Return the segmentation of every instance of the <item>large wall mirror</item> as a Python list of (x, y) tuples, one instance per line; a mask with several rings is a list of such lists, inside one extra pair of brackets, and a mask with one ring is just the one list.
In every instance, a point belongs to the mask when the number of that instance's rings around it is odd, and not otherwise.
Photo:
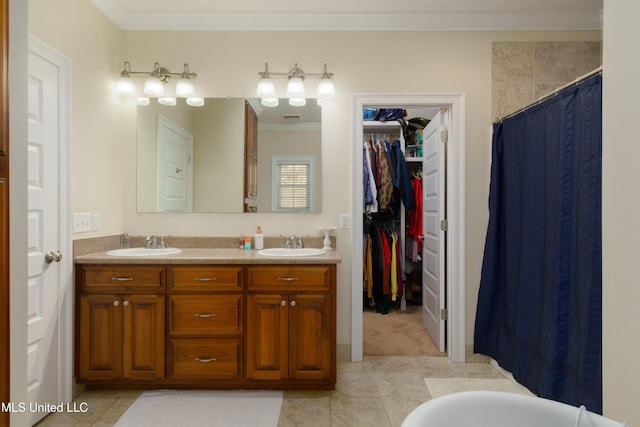
[(164, 106), (152, 99), (148, 106), (137, 106), (137, 212), (195, 212), (199, 213), (284, 212), (316, 213), (321, 211), (321, 109), (314, 99), (309, 99), (304, 107), (290, 107), (286, 99), (281, 99), (278, 107), (263, 107), (257, 99), (235, 98), (207, 98), (202, 107), (191, 107), (179, 98), (176, 106)]

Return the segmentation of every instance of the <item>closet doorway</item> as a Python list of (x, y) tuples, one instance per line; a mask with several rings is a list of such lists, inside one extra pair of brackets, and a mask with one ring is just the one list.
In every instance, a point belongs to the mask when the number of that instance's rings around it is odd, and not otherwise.
[[(422, 206), (418, 206), (420, 213), (425, 216), (425, 227), (432, 232), (437, 219), (438, 235), (443, 236), (441, 241), (433, 240), (420, 247), (419, 256), (413, 256), (414, 267), (410, 261), (406, 267), (407, 278), (406, 289), (391, 308), (402, 315), (387, 322), (405, 321), (415, 323), (422, 323), (429, 329), (437, 351), (440, 344), (450, 359), (461, 363), (465, 360), (464, 299), (464, 95), (460, 93), (442, 94), (426, 94), (411, 95), (354, 95), (353, 189), (352, 270), (352, 361), (361, 360), (364, 353), (364, 326), (370, 329), (383, 324), (384, 319), (372, 317), (372, 313), (366, 313), (370, 326), (363, 323), (368, 303), (376, 311), (375, 316), (383, 312), (370, 295), (363, 291), (363, 268), (367, 263), (363, 253), (363, 232), (365, 225), (368, 230), (379, 228), (404, 242), (405, 218), (404, 211), (387, 223), (384, 216), (371, 215), (363, 202), (365, 196), (363, 162), (368, 155), (363, 143), (367, 134), (393, 135), (397, 122), (379, 123), (364, 120), (365, 109), (402, 109), (407, 111), (407, 118), (422, 117), (432, 120), (428, 127), (432, 136), (431, 141), (402, 141), (403, 152), (420, 148), (420, 152), (407, 153), (407, 167), (410, 175), (435, 172), (442, 177), (432, 182), (447, 182), (446, 187), (436, 192), (441, 200), (417, 199), (427, 202)], [(435, 281), (442, 280), (442, 295), (421, 292), (434, 286), (432, 271), (441, 272)], [(433, 147), (434, 135), (438, 138), (446, 138), (446, 152), (428, 152), (430, 143)], [(431, 257), (432, 252), (443, 259), (442, 268), (434, 268), (437, 258)], [(416, 294), (414, 268), (420, 281)], [(404, 130), (401, 137), (415, 137)], [(434, 169), (433, 162), (438, 163), (439, 157), (441, 166)], [(427, 176), (425, 189), (431, 185)], [(441, 224), (446, 231), (439, 232)], [(420, 259), (426, 254), (425, 263)], [(441, 321), (440, 314), (447, 319)], [(429, 252), (422, 253), (428, 246)]]

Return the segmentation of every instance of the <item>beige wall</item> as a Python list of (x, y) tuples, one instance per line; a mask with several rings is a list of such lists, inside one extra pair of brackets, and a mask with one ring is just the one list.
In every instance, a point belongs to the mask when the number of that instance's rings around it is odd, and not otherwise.
[(603, 95), (603, 385), (605, 414), (620, 421), (626, 420), (630, 426), (640, 426), (640, 409), (638, 402), (640, 375), (640, 364), (637, 357), (640, 351), (640, 311), (638, 305), (640, 294), (637, 265), (640, 258), (640, 230), (637, 226), (637, 221), (640, 216), (640, 175), (637, 170), (640, 159), (640, 129), (638, 125), (640, 90), (638, 44), (640, 40), (638, 21), (640, 17), (640, 3), (636, 0), (605, 1), (604, 19), (603, 66), (604, 70)]
[[(312, 234), (318, 225), (337, 224), (339, 213), (351, 213), (352, 137), (352, 97), (354, 93), (411, 93), (429, 91), (460, 91), (466, 93), (466, 201), (467, 343), (471, 343), (487, 216), (487, 204), (490, 157), (489, 128), (491, 121), (491, 43), (498, 41), (599, 41), (599, 32), (395, 32), (299, 33), (277, 32), (255, 33), (121, 32), (85, 0), (29, 0), (29, 31), (71, 58), (74, 79), (72, 92), (73, 210), (97, 213), (102, 217), (102, 231), (73, 236), (77, 238), (121, 232), (196, 235), (250, 235), (259, 223), (269, 236), (287, 233)], [(113, 83), (124, 60), (130, 61), (134, 69), (149, 69), (156, 60), (177, 71), (185, 61), (199, 74), (197, 89), (205, 96), (253, 97), (258, 74), (267, 60), (272, 70), (287, 70), (296, 61), (305, 71), (316, 72), (325, 61), (335, 76), (337, 97), (323, 109), (322, 137), (323, 207), (322, 214), (294, 215), (191, 214), (187, 215), (136, 214), (135, 169), (135, 104), (113, 96)], [(639, 366), (632, 357), (639, 352), (638, 324), (634, 301), (640, 301), (633, 266), (638, 257), (635, 242), (639, 241), (633, 219), (640, 217), (634, 195), (640, 194), (637, 180), (630, 182), (628, 170), (636, 170), (638, 129), (627, 124), (637, 121), (638, 77), (634, 71), (640, 68), (635, 50), (638, 39), (628, 36), (635, 31), (639, 7), (633, 0), (606, 4), (604, 60), (605, 71), (604, 220), (605, 409), (615, 417), (640, 426), (634, 395)], [(351, 282), (350, 230), (337, 230), (338, 249), (344, 258), (338, 269), (338, 343), (350, 343)]]
[[(315, 234), (319, 225), (337, 225), (339, 213), (351, 213), (351, 189), (352, 97), (354, 93), (410, 93), (430, 91), (460, 91), (466, 94), (466, 189), (466, 193), (467, 343), (472, 343), (474, 317), (487, 217), (488, 178), (490, 161), (489, 128), (491, 121), (491, 50), (493, 41), (600, 40), (600, 32), (333, 32), (327, 33), (291, 32), (118, 32), (96, 10), (79, 0), (60, 0), (54, 8), (48, 0), (31, 0), (30, 5), (30, 30), (72, 58), (74, 72), (73, 103), (73, 211), (100, 213), (103, 229), (97, 233), (84, 233), (76, 238), (117, 233), (192, 235), (251, 235), (259, 223), (267, 235), (290, 234)], [(110, 91), (124, 59), (130, 61), (132, 69), (150, 69), (156, 60), (168, 68), (179, 70), (185, 61), (198, 74), (197, 89), (204, 97), (252, 97), (263, 62), (268, 61), (272, 70), (287, 70), (295, 61), (308, 72), (318, 71), (325, 61), (335, 76), (337, 97), (323, 108), (322, 139), (323, 213), (310, 215), (174, 214), (136, 214), (136, 187), (125, 183), (135, 182), (135, 104), (133, 100), (119, 100)], [(337, 230), (338, 249), (344, 259), (338, 268), (338, 343), (350, 344), (351, 276), (351, 253), (350, 230)], [(101, 33), (107, 34), (109, 42), (101, 41)]]

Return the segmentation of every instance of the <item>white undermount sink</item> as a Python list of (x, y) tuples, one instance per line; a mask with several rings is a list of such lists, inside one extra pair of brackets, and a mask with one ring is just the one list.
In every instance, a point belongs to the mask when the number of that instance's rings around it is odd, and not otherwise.
[(316, 248), (269, 248), (267, 249), (263, 249), (258, 252), (260, 255), (276, 257), (298, 257), (313, 256), (317, 256), (325, 254), (324, 250)]
[(110, 256), (131, 257), (143, 257), (163, 255), (167, 255), (176, 254), (183, 251), (179, 248), (162, 248), (150, 249), (143, 247), (136, 247), (132, 248), (125, 248), (113, 250), (108, 251), (106, 254)]

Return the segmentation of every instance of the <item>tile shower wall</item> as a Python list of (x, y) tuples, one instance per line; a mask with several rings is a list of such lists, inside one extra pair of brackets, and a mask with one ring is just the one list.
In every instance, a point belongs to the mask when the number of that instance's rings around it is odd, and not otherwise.
[(492, 47), (492, 116), (494, 120), (514, 112), (556, 89), (597, 68), (602, 64), (601, 42), (493, 42)]

